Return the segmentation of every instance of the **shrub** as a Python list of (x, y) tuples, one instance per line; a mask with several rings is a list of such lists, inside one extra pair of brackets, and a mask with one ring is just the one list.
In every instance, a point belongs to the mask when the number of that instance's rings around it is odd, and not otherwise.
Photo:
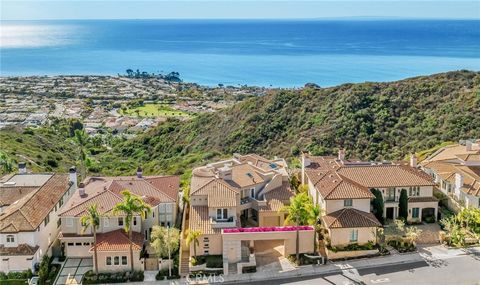
[(434, 216), (429, 215), (431, 216), (426, 216), (424, 219), (426, 223), (434, 223), (435, 221), (435, 220)]
[(143, 281), (144, 275), (142, 271), (135, 271), (131, 274), (129, 271), (123, 272), (101, 273), (99, 273), (97, 278), (92, 270), (91, 270), (84, 274), (83, 284), (92, 284), (115, 283), (122, 283), (131, 281), (132, 282), (139, 281)]
[(0, 270), (0, 280), (6, 280), (8, 278), (6, 273), (5, 272), (1, 272)]
[(206, 264), (208, 268), (223, 268), (223, 260), (222, 255), (208, 255), (210, 256), (206, 256)]

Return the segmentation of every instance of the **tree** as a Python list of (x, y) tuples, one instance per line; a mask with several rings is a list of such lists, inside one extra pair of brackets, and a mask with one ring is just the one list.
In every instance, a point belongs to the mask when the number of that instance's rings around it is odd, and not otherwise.
[(292, 175), (291, 179), (290, 180), (290, 185), (292, 189), (293, 189), (296, 193), (299, 186), (300, 186), (300, 182), (297, 176), (298, 175)]
[(381, 191), (377, 189), (374, 188), (370, 190), (375, 197), (371, 202), (372, 207), (373, 209), (373, 213), (378, 220), (383, 224), (384, 222), (383, 216), (384, 204), (384, 200)]
[(405, 220), (407, 220), (408, 214), (408, 198), (406, 189), (402, 189), (400, 194), (399, 203), (399, 217)]
[[(293, 222), (297, 226), (304, 225), (308, 224), (308, 221), (311, 217), (308, 206), (311, 201), (307, 194), (308, 193), (300, 193), (295, 196), (290, 198), (290, 205), (283, 206), (278, 212), (286, 212), (287, 216), (285, 220), (285, 224), (289, 224)], [(296, 234), (296, 257), (297, 263), (299, 260), (299, 231), (297, 227)]]
[(112, 211), (114, 215), (122, 215), (125, 217), (124, 228), (125, 232), (129, 234), (128, 235), (130, 242), (130, 260), (131, 268), (132, 274), (134, 270), (133, 261), (133, 246), (132, 231), (133, 215), (139, 215), (143, 219), (145, 219), (147, 214), (151, 212), (151, 207), (143, 201), (141, 197), (133, 194), (129, 190), (125, 190), (121, 192), (123, 197), (123, 201), (115, 205)]
[(310, 197), (310, 202), (307, 206), (309, 209), (310, 214), (308, 220), (308, 224), (312, 225), (314, 228), (314, 252), (316, 255), (318, 246), (317, 245), (317, 232), (318, 232), (323, 229), (323, 228), (319, 222), (319, 220), (323, 211), (322, 210), (318, 205), (314, 205), (312, 200)]
[(196, 249), (196, 246), (199, 245), (199, 241), (198, 239), (202, 234), (202, 232), (198, 230), (192, 231), (193, 230), (189, 230), (186, 240), (186, 242), (187, 246), (191, 246), (190, 245), (193, 241), (194, 249), (194, 255), (195, 259), (197, 255)]
[(3, 173), (5, 174), (9, 173), (13, 171), (13, 164), (11, 160), (7, 155), (6, 153), (0, 151), (0, 163), (2, 170)]
[[(151, 238), (151, 245), (160, 259), (167, 255), (170, 260), (171, 258), (171, 253), (177, 251), (179, 247), (180, 239), (180, 231), (175, 228), (167, 228), (158, 226), (154, 226), (152, 231)], [(171, 276), (171, 262), (169, 265), (169, 276)]]
[(48, 279), (51, 266), (51, 258), (47, 255), (49, 254), (44, 254), (44, 256), (43, 256), (40, 264), (38, 273), (39, 281), (39, 285), (44, 285)]
[(80, 220), (82, 227), (82, 233), (88, 228), (90, 227), (92, 231), (93, 235), (94, 243), (94, 249), (95, 273), (98, 278), (98, 269), (97, 246), (97, 230), (100, 224), (100, 220), (101, 216), (97, 209), (97, 205), (95, 204), (91, 204), (87, 209), (87, 213), (83, 216), (82, 216)]
[(76, 129), (74, 132), (74, 137), (79, 149), (79, 157), (81, 164), (81, 179), (85, 178), (86, 174), (86, 168), (85, 163), (86, 157), (85, 146), (88, 139), (87, 135), (83, 129), (82, 130)]

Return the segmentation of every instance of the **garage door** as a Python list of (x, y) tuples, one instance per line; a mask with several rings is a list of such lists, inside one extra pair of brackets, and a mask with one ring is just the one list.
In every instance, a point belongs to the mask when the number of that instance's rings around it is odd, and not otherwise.
[(280, 226), (280, 217), (278, 216), (267, 216), (263, 218), (263, 226), (268, 227), (276, 226)]

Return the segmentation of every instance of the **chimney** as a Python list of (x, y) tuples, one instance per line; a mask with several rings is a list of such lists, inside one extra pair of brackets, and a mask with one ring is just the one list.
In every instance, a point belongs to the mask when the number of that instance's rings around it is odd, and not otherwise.
[(417, 168), (417, 160), (416, 155), (411, 153), (410, 156), (410, 166), (414, 168)]
[(71, 166), (73, 167), (70, 167), (69, 172), (69, 180), (72, 184), (73, 185), (76, 187), (77, 187), (77, 175), (75, 166)]
[(26, 174), (27, 172), (26, 163), (24, 162), (20, 162), (18, 165), (19, 174)]
[(309, 166), (310, 166), (311, 162), (309, 158), (307, 157), (305, 153), (302, 153), (302, 162), (301, 169), (302, 173), (301, 182), (303, 184), (305, 184), (305, 168)]
[(81, 182), (78, 187), (79, 196), (82, 197), (86, 196), (85, 195), (85, 186), (83, 182)]
[(458, 199), (459, 196), (460, 198), (460, 189), (463, 187), (464, 183), (464, 179), (463, 175), (459, 173), (455, 173), (455, 187), (454, 192)]
[(227, 165), (229, 164), (224, 164), (224, 166), (223, 167), (219, 169), (219, 178), (223, 179), (224, 180), (232, 180), (232, 169)]
[(466, 144), (465, 142), (466, 147), (466, 151), (472, 151), (472, 142), (470, 140), (466, 140)]
[(339, 149), (338, 154), (338, 160), (342, 161), (345, 160), (345, 149)]
[(143, 174), (143, 170), (141, 166), (138, 166), (136, 174), (137, 176), (137, 178), (142, 178)]

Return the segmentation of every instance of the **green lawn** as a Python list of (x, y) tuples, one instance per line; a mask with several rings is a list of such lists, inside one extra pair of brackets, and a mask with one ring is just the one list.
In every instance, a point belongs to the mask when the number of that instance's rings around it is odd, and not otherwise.
[(5, 280), (0, 280), (0, 285), (25, 285), (29, 282), (25, 279), (9, 279)]
[[(191, 116), (187, 113), (179, 110), (176, 110), (165, 104), (146, 104), (143, 106), (134, 108), (130, 108), (125, 111), (121, 110), (120, 109), (120, 113), (126, 115), (130, 116), (151, 117), (160, 117), (158, 116), (168, 117), (181, 116), (186, 117)], [(137, 112), (138, 109), (138, 114)]]

